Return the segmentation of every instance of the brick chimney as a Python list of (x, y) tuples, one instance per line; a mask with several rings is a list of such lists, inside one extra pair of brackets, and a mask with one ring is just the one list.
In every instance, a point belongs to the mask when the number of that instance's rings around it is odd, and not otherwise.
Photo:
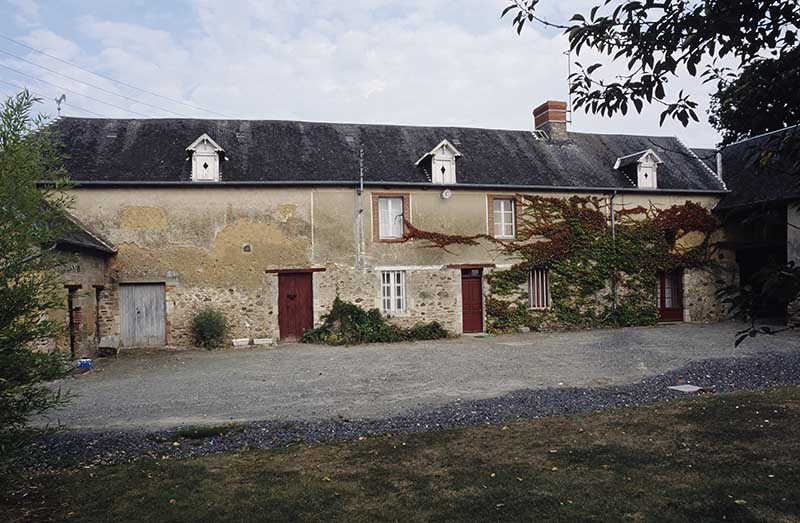
[(548, 101), (534, 109), (533, 113), (535, 126), (535, 129), (545, 131), (551, 139), (564, 140), (568, 138), (567, 133), (567, 103), (562, 101)]

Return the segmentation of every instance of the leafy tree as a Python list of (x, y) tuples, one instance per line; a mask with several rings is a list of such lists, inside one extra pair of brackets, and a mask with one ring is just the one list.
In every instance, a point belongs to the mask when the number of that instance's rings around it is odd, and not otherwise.
[[(671, 92), (669, 84), (671, 79), (679, 75), (701, 76), (707, 82), (717, 81), (719, 92), (729, 87), (746, 71), (781, 72), (787, 68), (797, 68), (798, 31), (800, 27), (800, 4), (794, 0), (601, 0), (586, 13), (575, 13), (567, 23), (545, 20), (535, 12), (542, 0), (514, 0), (503, 12), (503, 16), (514, 12), (513, 23), (519, 33), (527, 23), (532, 22), (563, 29), (568, 37), (570, 50), (578, 55), (588, 49), (615, 62), (623, 61), (628, 74), (603, 77), (603, 63), (577, 64), (579, 70), (571, 75), (570, 82), (575, 108), (603, 115), (625, 114), (632, 108), (640, 113), (645, 103), (662, 105), (661, 123), (669, 116), (686, 125), (692, 120), (699, 121), (696, 109), (698, 105), (691, 93)], [(786, 100), (775, 101), (772, 89), (738, 93), (738, 100), (752, 106), (772, 103), (790, 111), (785, 117), (798, 113), (800, 100), (794, 90), (789, 92)], [(731, 138), (749, 136), (755, 129), (736, 127), (728, 130)], [(725, 126), (731, 119), (721, 117), (711, 121)], [(766, 126), (774, 128), (782, 126), (783, 117)]]
[(30, 415), (41, 413), (59, 404), (64, 398), (44, 386), (44, 382), (62, 376), (66, 368), (61, 355), (36, 351), (37, 346), (61, 333), (62, 325), (48, 318), (49, 311), (63, 307), (63, 289), (58, 286), (58, 268), (63, 262), (55, 248), (58, 239), (68, 225), (63, 214), (70, 201), (63, 191), (68, 185), (55, 140), (43, 117), (32, 117), (31, 112), (37, 99), (24, 91), (0, 104), (0, 433), (23, 426)]

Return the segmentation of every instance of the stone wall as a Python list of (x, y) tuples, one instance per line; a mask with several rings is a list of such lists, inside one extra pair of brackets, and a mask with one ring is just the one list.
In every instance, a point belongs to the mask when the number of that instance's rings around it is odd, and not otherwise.
[[(104, 335), (104, 328), (113, 329), (114, 318), (109, 318), (109, 309), (114, 304), (106, 303), (103, 298), (103, 290), (109, 288), (109, 281), (107, 261), (105, 257), (79, 252), (64, 251), (65, 263), (63, 270), (59, 275), (64, 286), (63, 295), (64, 308), (51, 311), (50, 316), (64, 326), (63, 334), (45, 347), (49, 350), (57, 350), (66, 354), (71, 353), (70, 340), (69, 310), (67, 310), (68, 298), (71, 294), (74, 326), (72, 332), (74, 339), (74, 354), (76, 358), (91, 356), (95, 353), (100, 336)], [(100, 328), (98, 332), (98, 319)]]
[(191, 325), (193, 314), (210, 305), (223, 312), (228, 322), (230, 338), (265, 338), (274, 337), (277, 333), (277, 308), (272, 305), (272, 291), (269, 286), (259, 289), (193, 287), (184, 287), (177, 285), (168, 285), (166, 291), (168, 326), (168, 341), (170, 345), (184, 346), (192, 344)]
[(399, 313), (395, 313), (390, 316), (390, 322), (399, 326), (408, 327), (420, 322), (439, 321), (448, 331), (456, 333), (461, 333), (461, 310), (460, 271), (442, 266), (423, 267), (403, 266), (381, 266), (363, 272), (358, 272), (349, 267), (331, 265), (325, 272), (315, 273), (315, 320), (319, 321), (322, 315), (326, 314), (337, 294), (343, 299), (356, 304), (366, 309), (376, 308), (381, 310), (381, 273), (385, 270), (401, 270), (405, 272), (406, 311)]

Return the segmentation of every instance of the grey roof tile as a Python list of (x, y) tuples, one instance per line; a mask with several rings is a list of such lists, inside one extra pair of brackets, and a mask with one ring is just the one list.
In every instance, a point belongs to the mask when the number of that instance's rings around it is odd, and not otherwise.
[(161, 119), (151, 120), (62, 118), (56, 122), (69, 157), (65, 166), (75, 181), (142, 182), (190, 182), (190, 167), (185, 148), (204, 132), (223, 147), (228, 160), (221, 164), (221, 180), (231, 182), (356, 182), (359, 174), (358, 149), (363, 146), (365, 180), (369, 182), (428, 183), (426, 172), (414, 163), (444, 138), (455, 144), (463, 155), (457, 162), (457, 181), (464, 184), (590, 188), (597, 187), (634, 188), (628, 179), (613, 168), (617, 158), (651, 148), (665, 161), (659, 169), (659, 189), (722, 191), (721, 182), (675, 138), (641, 136), (570, 133), (568, 140), (538, 140), (528, 131), (471, 128), (323, 123), (290, 121)]

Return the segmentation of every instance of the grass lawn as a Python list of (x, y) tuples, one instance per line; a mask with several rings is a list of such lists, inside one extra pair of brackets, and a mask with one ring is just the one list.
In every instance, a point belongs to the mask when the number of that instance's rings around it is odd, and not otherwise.
[(193, 521), (573, 521), (800, 521), (800, 386), (762, 392), (696, 397), (676, 402), (581, 416), (550, 418), (508, 425), (434, 432), (416, 435), (390, 435), (342, 444), (296, 446), (278, 451), (250, 451), (177, 461), (147, 462), (59, 472), (35, 477), (0, 506), (0, 521)]

